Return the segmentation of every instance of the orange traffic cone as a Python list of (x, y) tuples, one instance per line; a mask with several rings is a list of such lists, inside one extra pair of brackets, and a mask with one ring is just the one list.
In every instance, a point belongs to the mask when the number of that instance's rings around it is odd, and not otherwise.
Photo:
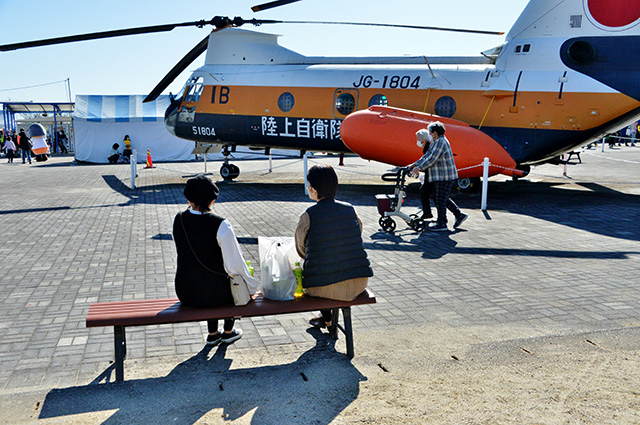
[(146, 167), (144, 168), (155, 168), (153, 165), (150, 153), (150, 151), (148, 148), (147, 152)]

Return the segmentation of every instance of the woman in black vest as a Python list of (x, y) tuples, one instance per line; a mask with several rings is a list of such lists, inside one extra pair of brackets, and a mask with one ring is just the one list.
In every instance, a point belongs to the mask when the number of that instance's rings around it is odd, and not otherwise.
[[(368, 280), (373, 274), (361, 237), (362, 224), (351, 204), (335, 200), (338, 184), (338, 179), (334, 169), (328, 165), (314, 165), (307, 174), (309, 197), (318, 203), (305, 211), (300, 217), (295, 233), (296, 248), (300, 256), (305, 259), (302, 283), (307, 295), (350, 302), (366, 289)], [(309, 323), (317, 327), (328, 327), (332, 326), (330, 310), (322, 310), (321, 315), (310, 320)]]
[[(218, 187), (207, 177), (200, 175), (188, 180), (184, 192), (190, 208), (176, 215), (173, 225), (173, 235), (178, 255), (175, 282), (176, 293), (182, 304), (195, 307), (214, 307), (234, 304), (230, 288), (230, 274), (239, 274), (243, 277), (251, 292), (255, 292), (257, 281), (251, 276), (230, 223), (225, 219), (211, 212), (211, 208), (219, 192)], [(224, 319), (224, 332), (218, 330), (218, 320), (209, 320), (207, 344), (231, 343), (241, 338), (242, 330), (233, 328), (234, 318)]]

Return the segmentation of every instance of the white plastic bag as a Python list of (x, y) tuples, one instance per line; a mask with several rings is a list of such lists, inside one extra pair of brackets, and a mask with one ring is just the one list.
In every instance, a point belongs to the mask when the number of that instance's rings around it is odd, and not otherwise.
[(297, 282), (292, 270), (293, 266), (296, 261), (301, 261), (295, 249), (294, 237), (258, 237), (261, 266), (261, 276), (259, 289), (267, 299), (283, 301), (294, 299), (294, 293), (297, 286)]

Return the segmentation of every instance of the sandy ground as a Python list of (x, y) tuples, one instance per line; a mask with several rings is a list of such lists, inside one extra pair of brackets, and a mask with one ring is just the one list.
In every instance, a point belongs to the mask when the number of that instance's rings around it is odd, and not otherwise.
[(293, 352), (259, 358), (235, 352), (232, 360), (225, 358), (225, 347), (206, 349), (196, 356), (176, 362), (127, 362), (128, 381), (120, 384), (95, 385), (56, 389), (49, 392), (27, 391), (0, 398), (0, 410), (15, 423), (70, 424), (273, 424), (640, 424), (640, 327), (569, 335), (546, 335), (543, 330), (508, 328), (466, 328), (454, 331), (427, 328), (406, 328), (393, 333), (371, 332), (363, 337), (356, 336), (356, 356), (352, 362), (333, 350), (344, 351), (342, 339), (335, 345), (326, 336), (311, 330), (317, 338), (317, 345), (300, 356)]

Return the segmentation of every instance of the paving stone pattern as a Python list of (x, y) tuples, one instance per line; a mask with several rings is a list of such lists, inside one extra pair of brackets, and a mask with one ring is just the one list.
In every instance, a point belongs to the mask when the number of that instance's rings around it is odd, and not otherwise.
[[(335, 165), (342, 180), (338, 198), (354, 204), (364, 224), (364, 240), (376, 274), (369, 283), (379, 303), (353, 309), (355, 334), (428, 324), (454, 328), (475, 325), (522, 325), (565, 333), (640, 325), (640, 225), (640, 186), (638, 182), (640, 149), (630, 148), (583, 154), (582, 164), (569, 166), (570, 179), (563, 178), (561, 167), (542, 166), (524, 181), (512, 182), (502, 176), (490, 179), (488, 213), (481, 212), (479, 194), (460, 194), (455, 200), (471, 217), (458, 232), (417, 234), (400, 221), (394, 235), (381, 232), (374, 194), (392, 192), (392, 186), (378, 178), (391, 167), (348, 157), (344, 167), (337, 166), (337, 157), (317, 155), (310, 159), (310, 164), (325, 162)], [(85, 317), (91, 302), (172, 297), (176, 257), (171, 231), (173, 216), (187, 206), (181, 193), (187, 178), (203, 171), (203, 163), (158, 163), (154, 169), (139, 168), (138, 189), (130, 190), (130, 168), (126, 165), (75, 165), (70, 157), (60, 157), (41, 164), (25, 165), (0, 163), (0, 228), (2, 232), (0, 250), (0, 315), (0, 390), (9, 391), (32, 387), (61, 387), (88, 384), (108, 368), (113, 358), (112, 328), (85, 328)], [(263, 156), (237, 155), (242, 172), (237, 183), (220, 182), (221, 194), (215, 211), (230, 219), (247, 258), (259, 274), (258, 236), (292, 235), (299, 215), (312, 203), (304, 194), (301, 158), (276, 157), (270, 174), (268, 162)], [(176, 362), (197, 353), (203, 347), (204, 322), (127, 329), (128, 361)], [(286, 351), (304, 351), (315, 345), (315, 339), (306, 331), (308, 314), (241, 320), (244, 337), (228, 349), (230, 358), (235, 350), (255, 350), (258, 356)], [(418, 212), (417, 184), (411, 184), (404, 211)], [(219, 179), (218, 162), (207, 163), (213, 179)]]

